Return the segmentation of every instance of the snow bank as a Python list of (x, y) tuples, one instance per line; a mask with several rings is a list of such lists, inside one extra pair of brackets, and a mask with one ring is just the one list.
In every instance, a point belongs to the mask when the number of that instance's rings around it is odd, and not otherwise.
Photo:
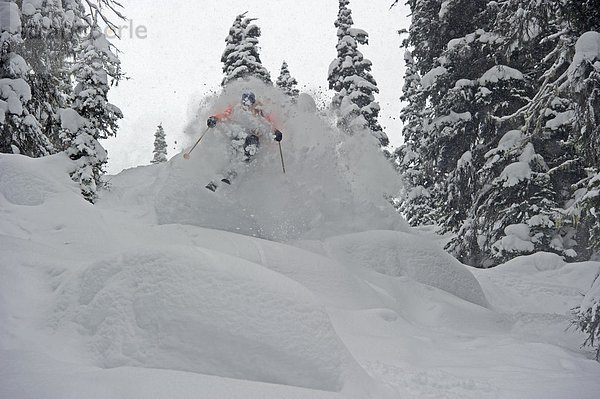
[[(531, 255), (517, 257), (505, 263), (490, 269), (473, 271), (481, 283), (491, 304), (495, 307), (508, 312), (544, 313), (559, 314), (563, 329), (568, 325), (571, 317), (571, 309), (580, 304), (583, 293), (588, 291), (591, 283), (600, 271), (600, 262), (566, 263), (558, 254), (539, 252)], [(574, 348), (578, 347), (582, 342), (575, 339)]]
[(160, 399), (165, 398), (190, 399), (356, 399), (356, 396), (289, 386), (263, 383), (167, 370), (123, 367), (114, 369), (101, 369), (60, 362), (36, 353), (11, 351), (0, 351), (0, 398), (37, 399), (76, 399), (80, 398), (91, 399)]
[(228, 254), (265, 267), (299, 283), (316, 295), (323, 304), (329, 307), (359, 309), (376, 308), (388, 303), (385, 297), (352, 273), (347, 266), (324, 255), (322, 250), (320, 254), (292, 246), (227, 232), (204, 229), (193, 226), (169, 225), (162, 225), (157, 229), (163, 243), (178, 244), (186, 244), (195, 247), (200, 247)]
[(225, 377), (297, 386), (330, 391), (340, 391), (344, 383), (344, 372), (350, 357), (332, 327), (326, 314), (307, 290), (291, 280), (246, 261), (212, 251), (183, 248), (179, 251), (153, 251), (146, 248), (127, 252), (94, 263), (73, 277), (59, 295), (56, 323), (59, 331), (72, 323), (87, 337), (87, 345), (100, 367), (138, 366), (188, 371)]
[[(539, 252), (534, 254), (515, 258), (501, 265), (497, 266), (498, 270), (523, 273), (535, 273), (545, 271), (557, 270), (563, 267), (567, 264), (562, 257), (557, 254), (544, 252)], [(525, 238), (529, 239), (528, 234)]]
[(443, 290), (465, 300), (486, 307), (488, 303), (478, 282), (465, 266), (461, 264), (454, 258), (422, 237), (399, 232), (381, 231), (370, 231), (366, 232), (335, 237), (326, 240), (326, 247), (331, 256), (349, 264), (359, 265), (389, 276), (405, 276), (417, 281)]
[(72, 166), (71, 162), (63, 153), (37, 160), (25, 156), (0, 154), (0, 193), (9, 202), (15, 205), (30, 206), (42, 205), (48, 198), (61, 192), (69, 191), (76, 192), (76, 188), (70, 178), (68, 172)]
[[(214, 129), (210, 130), (188, 161), (176, 155), (164, 169), (165, 175), (158, 190), (155, 205), (159, 224), (181, 223), (225, 230), (278, 241), (303, 238), (318, 238), (369, 229), (384, 229), (408, 231), (409, 227), (383, 196), (399, 191), (400, 180), (389, 161), (382, 155), (376, 139), (367, 131), (351, 136), (341, 133), (312, 111), (312, 105), (305, 99), (298, 105), (293, 104), (277, 89), (255, 82), (238, 82), (231, 85), (220, 95), (208, 100), (197, 120), (190, 122), (190, 143), (206, 130), (206, 119), (210, 115), (239, 102), (240, 93), (250, 88), (264, 104), (265, 112), (275, 117), (277, 125), (283, 133), (280, 155), (278, 144), (268, 137), (262, 136), (258, 154), (250, 164), (238, 165), (238, 175), (229, 186), (222, 184), (214, 194), (204, 187), (212, 180), (219, 182), (230, 165), (229, 149), (231, 144), (225, 133), (231, 130), (247, 128), (233, 121), (221, 123)], [(285, 161), (286, 173), (283, 173), (281, 155)]]

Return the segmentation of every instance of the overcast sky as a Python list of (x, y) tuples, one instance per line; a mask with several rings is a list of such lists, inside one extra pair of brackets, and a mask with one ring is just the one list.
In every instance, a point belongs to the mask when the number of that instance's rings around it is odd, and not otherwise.
[[(288, 63), (291, 74), (299, 81), (300, 88), (309, 91), (327, 88), (327, 73), (329, 65), (336, 55), (336, 29), (333, 25), (338, 11), (338, 0), (223, 0), (215, 1), (171, 0), (167, 2), (155, 0), (121, 0), (130, 21), (122, 23), (121, 40), (116, 43), (122, 52), (121, 57), (123, 69), (130, 78), (111, 91), (110, 100), (124, 111), (125, 117), (121, 122), (118, 137), (102, 142), (109, 152), (108, 173), (118, 173), (121, 169), (149, 163), (152, 158), (154, 134), (157, 125), (162, 122), (166, 132), (169, 145), (169, 157), (180, 151), (182, 146), (190, 141), (183, 133), (184, 126), (198, 110), (200, 99), (206, 94), (219, 89), (222, 76), (220, 57), (224, 49), (224, 41), (236, 15), (248, 11), (248, 16), (255, 18), (262, 31), (260, 42), (262, 60), (275, 81), (284, 58)], [(398, 120), (404, 63), (397, 30), (408, 27), (408, 14), (402, 5), (389, 9), (392, 0), (350, 0), (355, 27), (366, 30), (370, 36), (370, 46), (360, 46), (360, 51), (373, 62), (373, 73), (381, 93), (377, 98), (382, 108), (380, 119), (393, 144), (399, 144), (401, 125)]]

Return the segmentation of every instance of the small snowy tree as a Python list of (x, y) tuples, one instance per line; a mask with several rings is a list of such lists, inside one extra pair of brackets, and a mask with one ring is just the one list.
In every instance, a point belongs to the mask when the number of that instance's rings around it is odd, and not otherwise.
[(296, 79), (292, 77), (288, 68), (288, 65), (286, 61), (283, 61), (281, 68), (280, 74), (276, 82), (277, 87), (281, 88), (284, 93), (294, 99), (298, 97), (299, 93), (297, 86), (298, 83)]
[(572, 322), (576, 329), (587, 335), (583, 345), (593, 347), (596, 352), (596, 360), (600, 360), (600, 276), (596, 276), (595, 280), (591, 288), (585, 296), (580, 306), (574, 309), (573, 310), (574, 319)]
[(43, 134), (39, 123), (35, 117), (28, 111), (27, 107), (32, 98), (31, 89), (26, 80), (30, 70), (29, 66), (22, 56), (18, 54), (17, 50), (22, 43), (21, 30), (22, 32), (21, 16), (18, 6), (14, 1), (1, 1), (0, 7), (0, 152), (9, 153), (15, 152), (35, 157), (50, 154), (54, 149), (49, 141)]
[(72, 174), (73, 179), (80, 183), (84, 197), (93, 203), (97, 196), (96, 190), (101, 184), (101, 177), (103, 173), (103, 167), (107, 161), (106, 153), (98, 141), (115, 135), (118, 127), (117, 122), (122, 116), (121, 110), (109, 102), (107, 97), (111, 82), (118, 82), (122, 77), (119, 60), (110, 43), (96, 25), (92, 25), (87, 38), (76, 49), (76, 61), (73, 68), (74, 77), (77, 83), (73, 93), (72, 108), (79, 115), (87, 121), (78, 131), (71, 131), (69, 136), (65, 137), (69, 147), (68, 153), (71, 158), (78, 161), (78, 170)]
[(157, 129), (154, 136), (155, 137), (154, 144), (154, 150), (153, 152), (154, 156), (151, 162), (152, 164), (166, 162), (167, 160), (167, 144), (165, 138), (166, 136), (162, 124), (160, 124)]
[(107, 153), (95, 137), (96, 131), (94, 124), (82, 116), (76, 111), (72, 109), (63, 109), (59, 111), (59, 117), (61, 121), (61, 130), (60, 137), (66, 147), (66, 154), (75, 162), (75, 167), (71, 174), (71, 178), (79, 184), (83, 197), (93, 204), (98, 197), (97, 193), (103, 172), (103, 167), (107, 160)]
[(270, 74), (262, 64), (259, 53), (258, 40), (261, 34), (260, 28), (255, 24), (251, 23), (257, 19), (254, 19), (245, 17), (246, 13), (237, 16), (232, 26), (226, 39), (226, 47), (221, 59), (224, 65), (223, 70), (225, 76), (221, 84), (222, 86), (226, 86), (229, 82), (249, 76), (255, 77), (268, 84), (272, 84)]
[(415, 65), (411, 52), (407, 49), (405, 53), (406, 71), (404, 79), (403, 94), (401, 98), (406, 104), (402, 110), (400, 117), (403, 122), (403, 131), (404, 143), (394, 153), (396, 165), (403, 181), (403, 189), (396, 200), (398, 209), (411, 225), (415, 226), (432, 224), (436, 223), (435, 216), (433, 181), (432, 176), (425, 170), (424, 159), (422, 154), (423, 150), (421, 146), (425, 133), (422, 125), (424, 102), (420, 89), (420, 77)]
[(338, 28), (337, 32), (338, 42), (336, 47), (337, 51), (337, 56), (330, 65), (328, 73), (329, 88), (336, 92), (332, 100), (332, 106), (338, 114), (338, 126), (350, 133), (356, 128), (367, 128), (371, 130), (382, 146), (389, 145), (389, 140), (377, 120), (380, 109), (379, 103), (375, 102), (374, 93), (378, 93), (377, 84), (371, 73), (372, 62), (364, 57), (358, 49), (358, 44), (368, 44), (368, 34), (363, 30), (352, 28), (353, 22), (351, 11), (348, 7), (349, 0), (339, 0), (339, 13), (334, 25)]

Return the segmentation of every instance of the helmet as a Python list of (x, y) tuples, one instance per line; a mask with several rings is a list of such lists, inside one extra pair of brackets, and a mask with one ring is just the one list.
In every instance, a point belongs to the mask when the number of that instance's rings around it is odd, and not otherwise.
[(241, 100), (242, 104), (247, 106), (252, 105), (256, 102), (256, 98), (254, 93), (252, 92), (244, 92), (242, 95)]

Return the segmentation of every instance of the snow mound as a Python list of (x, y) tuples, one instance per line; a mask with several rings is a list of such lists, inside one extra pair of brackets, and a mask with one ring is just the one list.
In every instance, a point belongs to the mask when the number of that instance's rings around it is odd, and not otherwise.
[(481, 306), (487, 307), (488, 303), (478, 281), (468, 269), (454, 258), (440, 248), (435, 246), (429, 241), (421, 237), (401, 232), (383, 231), (367, 231), (367, 232), (345, 235), (326, 239), (326, 247), (331, 256), (349, 264), (359, 265), (389, 276), (405, 276), (424, 284), (438, 288), (465, 300)]
[(555, 253), (541, 252), (529, 255), (517, 257), (503, 264), (496, 267), (496, 269), (508, 272), (531, 273), (535, 273), (545, 271), (558, 270), (567, 264), (562, 257)]
[(347, 266), (323, 255), (292, 246), (228, 232), (204, 229), (193, 226), (168, 225), (159, 227), (160, 236), (165, 237), (163, 243), (168, 242), (166, 237), (173, 240), (173, 244), (177, 243), (200, 247), (234, 256), (264, 267), (295, 281), (312, 292), (327, 307), (358, 309), (364, 309), (380, 307), (384, 304), (391, 306), (384, 296), (349, 270)]
[(344, 381), (344, 372), (350, 357), (331, 325), (327, 315), (307, 290), (289, 279), (246, 261), (208, 250), (192, 250), (182, 247), (180, 251), (130, 251), (93, 264), (71, 280), (60, 296), (58, 326), (66, 326), (73, 322), (88, 336), (88, 347), (101, 367), (135, 366), (179, 370), (239, 379), (275, 383), (331, 391), (341, 391)]
[[(158, 224), (179, 223), (224, 230), (279, 241), (303, 238), (314, 239), (367, 229), (383, 229), (408, 231), (409, 227), (385, 198), (386, 194), (396, 194), (400, 181), (390, 162), (386, 160), (378, 146), (377, 141), (368, 130), (351, 136), (342, 133), (315, 113), (312, 106), (307, 106), (308, 99), (293, 103), (276, 89), (256, 81), (232, 83), (220, 95), (208, 100), (197, 120), (191, 122), (188, 128), (191, 145), (206, 129), (206, 118), (230, 105), (239, 103), (239, 94), (250, 88), (264, 105), (265, 113), (273, 116), (284, 136), (280, 146), (263, 131), (258, 152), (251, 163), (238, 165), (237, 176), (230, 185), (221, 184), (215, 194), (204, 187), (211, 181), (220, 182), (229, 167), (231, 141), (226, 135), (233, 130), (247, 128), (243, 123), (237, 124), (233, 119), (221, 123), (209, 131), (187, 161), (177, 154), (164, 169), (165, 175), (157, 189), (155, 205)], [(286, 172), (282, 169), (282, 156)], [(115, 179), (118, 185), (119, 175)]]
[(28, 206), (37, 206), (42, 204), (51, 196), (75, 186), (69, 178), (68, 172), (71, 162), (64, 154), (60, 154), (39, 159), (33, 159), (25, 156), (0, 154), (0, 192), (7, 201), (15, 205)]

